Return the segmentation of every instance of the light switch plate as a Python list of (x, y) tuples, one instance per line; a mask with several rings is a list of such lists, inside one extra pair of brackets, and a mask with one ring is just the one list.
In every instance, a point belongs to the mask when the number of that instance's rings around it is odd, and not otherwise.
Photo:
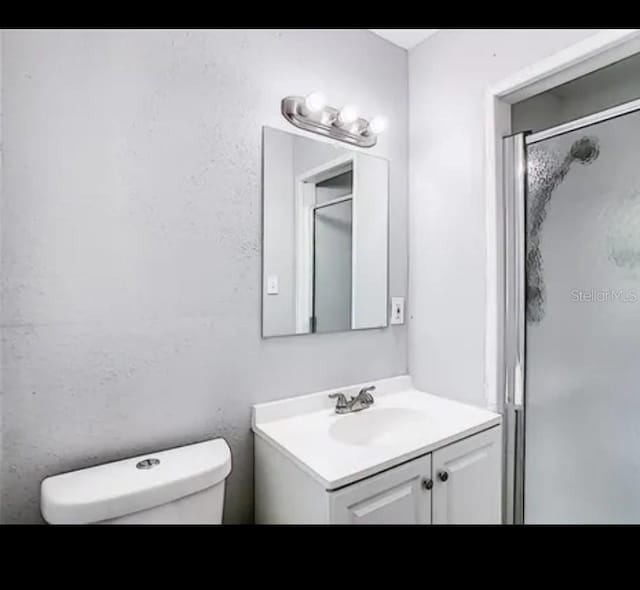
[(267, 295), (276, 295), (279, 293), (278, 276), (276, 275), (270, 275), (267, 279)]
[(405, 300), (404, 297), (392, 297), (391, 304), (392, 308), (391, 319), (391, 325), (400, 324), (404, 324), (404, 304)]

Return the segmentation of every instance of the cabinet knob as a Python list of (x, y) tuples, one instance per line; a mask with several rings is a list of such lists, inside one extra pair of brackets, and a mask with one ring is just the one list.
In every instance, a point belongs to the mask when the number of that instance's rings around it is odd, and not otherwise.
[(440, 471), (438, 474), (438, 479), (439, 477), (440, 481), (445, 482), (448, 480), (449, 476), (448, 472), (446, 471)]
[(431, 490), (433, 487), (433, 480), (429, 478), (425, 478), (422, 482), (423, 488), (427, 490)]

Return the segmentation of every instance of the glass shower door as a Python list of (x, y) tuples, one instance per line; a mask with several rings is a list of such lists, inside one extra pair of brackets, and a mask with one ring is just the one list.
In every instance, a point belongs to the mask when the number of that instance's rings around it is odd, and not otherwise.
[(545, 138), (543, 133), (527, 137), (524, 259), (525, 323), (524, 514), (524, 523), (640, 523), (640, 111), (635, 111)]

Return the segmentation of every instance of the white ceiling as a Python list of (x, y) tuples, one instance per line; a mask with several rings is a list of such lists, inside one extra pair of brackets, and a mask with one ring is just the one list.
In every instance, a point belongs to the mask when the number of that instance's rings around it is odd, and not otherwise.
[(368, 29), (368, 30), (381, 37), (405, 49), (410, 49), (423, 41), (435, 33), (440, 29)]

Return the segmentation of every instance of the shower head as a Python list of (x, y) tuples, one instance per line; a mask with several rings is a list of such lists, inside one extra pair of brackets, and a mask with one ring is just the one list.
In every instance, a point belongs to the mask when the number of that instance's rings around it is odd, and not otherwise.
[(583, 164), (589, 164), (598, 158), (599, 151), (598, 139), (591, 137), (582, 137), (573, 143), (570, 149), (570, 156), (572, 160), (576, 160)]

